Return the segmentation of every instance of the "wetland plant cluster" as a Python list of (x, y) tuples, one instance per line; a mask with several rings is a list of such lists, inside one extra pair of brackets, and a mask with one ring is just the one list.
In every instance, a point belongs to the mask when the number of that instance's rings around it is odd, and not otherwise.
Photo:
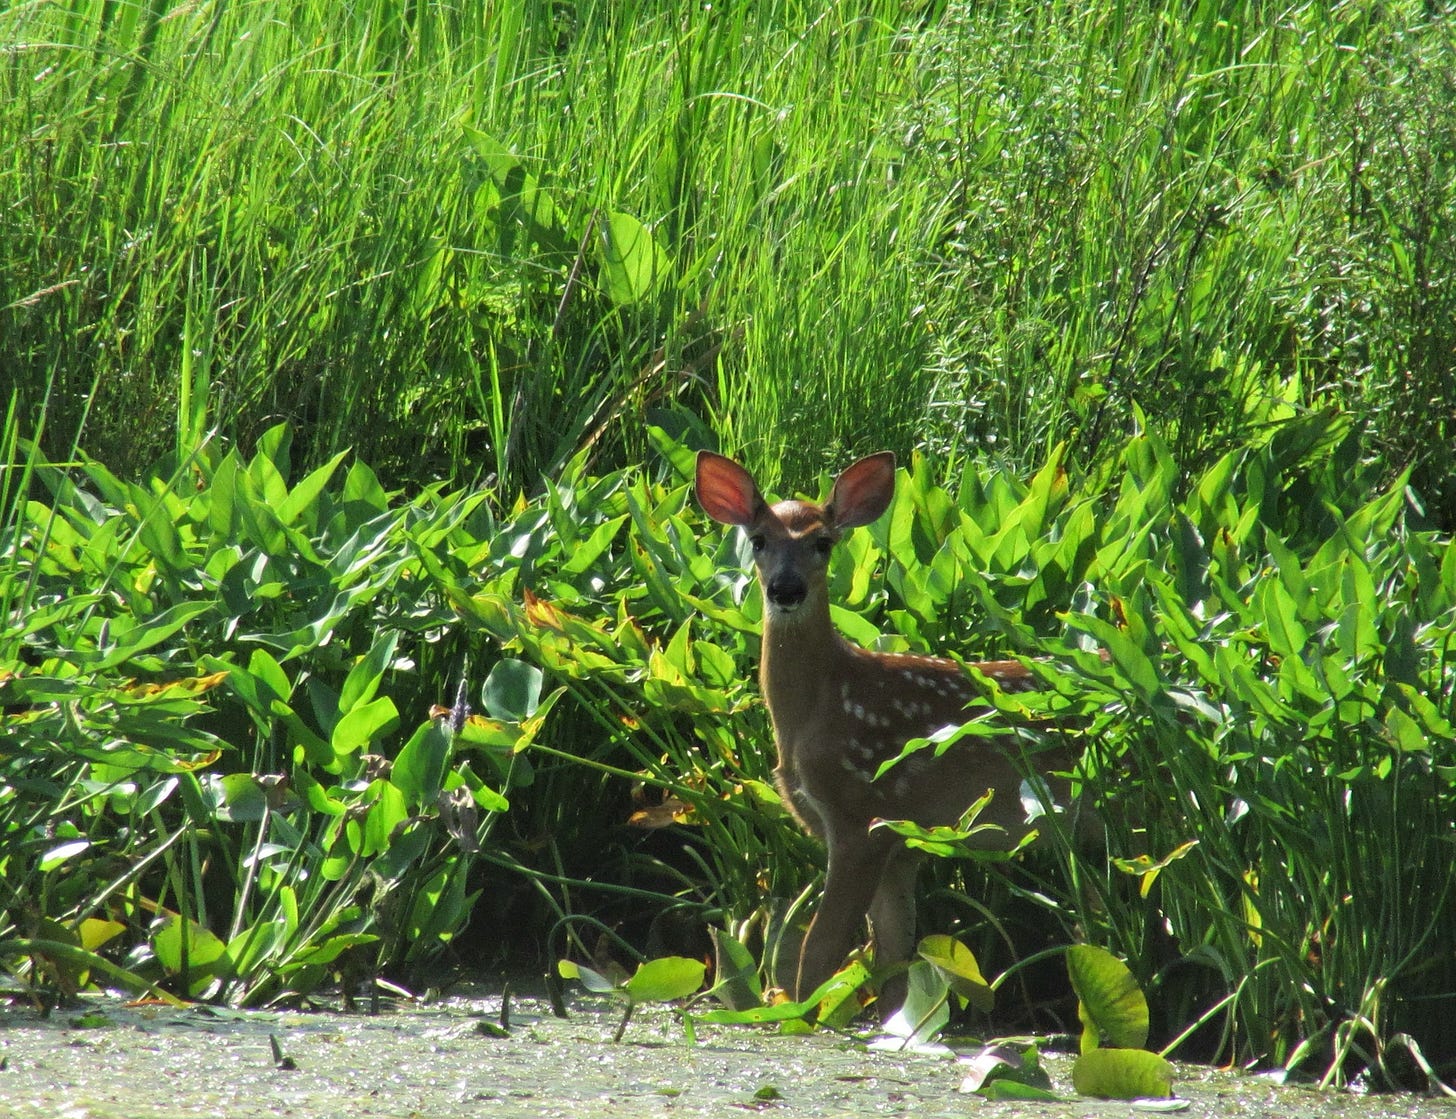
[[(690, 500), (691, 451), (658, 430), (649, 466), (591, 476), (572, 466), (539, 497), (496, 511), (479, 489), (388, 494), (364, 464), (335, 462), (295, 476), (281, 427), (249, 459), (204, 448), (183, 473), (126, 484), (94, 461), (59, 469), (11, 452), (10, 462), (36, 496), (12, 503), (0, 583), (4, 604), (4, 954), (33, 987), (66, 990), (119, 969), (183, 995), (255, 1004), (338, 977), (416, 974), (446, 951), (591, 953), (600, 929), (646, 944), (643, 916), (689, 916), (768, 948), (815, 873), (813, 848), (794, 830), (769, 781), (771, 738), (752, 691), (757, 612), (740, 539), (708, 528)], [(1456, 618), (1456, 562), (1447, 538), (1414, 525), (1405, 486), (1370, 493), (1350, 485), (1351, 424), (1331, 413), (1290, 420), (1187, 481), (1159, 438), (1137, 436), (1099, 473), (1072, 481), (1057, 453), (1029, 480), (970, 465), (948, 490), (915, 458), (882, 522), (850, 538), (832, 574), (841, 627), (865, 644), (1021, 655), (1044, 682), (1041, 692), (1001, 696), (963, 732), (1070, 737), (1086, 787), (1110, 823), (1107, 858), (1057, 843), (1058, 856), (962, 875), (976, 909), (947, 921), (987, 961), (1011, 946), (1090, 940), (1125, 958), (1152, 1005), (1155, 1040), (1200, 1023), (1203, 1051), (1241, 1060), (1328, 1068), (1377, 1062), (1396, 1033), (1438, 1051), (1456, 974), (1449, 952), (1456, 787), (1450, 659)]]

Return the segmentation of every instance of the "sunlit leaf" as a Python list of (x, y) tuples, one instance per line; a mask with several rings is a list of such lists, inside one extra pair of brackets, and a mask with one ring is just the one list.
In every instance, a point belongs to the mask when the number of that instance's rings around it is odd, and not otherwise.
[(763, 1005), (763, 992), (756, 962), (748, 948), (734, 936), (722, 929), (710, 928), (709, 933), (715, 949), (714, 971), (715, 982), (711, 993), (730, 1010), (742, 1010)]
[[(995, 1043), (984, 1047), (976, 1053), (959, 1056), (956, 1067), (966, 1073), (958, 1089), (962, 1093), (977, 1093), (986, 1098), (1052, 1099), (1050, 1078), (1040, 1064), (1039, 1053), (1035, 1046), (1023, 1047), (1006, 1043)], [(1004, 1088), (997, 1088), (996, 1084), (1005, 1084)]]
[(1146, 1043), (1149, 1026), (1148, 1004), (1129, 969), (1111, 953), (1097, 946), (1083, 944), (1070, 946), (1067, 951), (1068, 971), (1079, 1001), (1079, 1016), (1083, 1023), (1082, 1052), (1086, 1053), (1097, 1047), (1103, 1039), (1120, 1048), (1139, 1049)]
[(704, 961), (677, 956), (670, 956), (649, 960), (643, 963), (625, 985), (626, 992), (636, 1001), (668, 1001), (686, 997), (697, 991), (702, 985), (706, 968)]
[(1173, 1067), (1167, 1060), (1156, 1054), (1138, 1049), (1096, 1049), (1083, 1053), (1074, 1064), (1073, 1073), (1074, 1088), (1079, 1094), (1109, 1099), (1126, 1099), (1169, 1097), (1172, 1093)]
[(950, 936), (938, 934), (922, 938), (916, 953), (939, 972), (955, 993), (979, 1011), (988, 1012), (993, 1008), (995, 999), (994, 993), (980, 971), (978, 962), (971, 950)]
[(403, 793), (413, 807), (433, 804), (443, 784), (453, 739), (440, 721), (432, 721), (421, 725), (397, 755), (390, 772), (390, 782)]
[(496, 718), (519, 722), (534, 714), (540, 700), (543, 677), (541, 670), (520, 660), (507, 659), (498, 662), (491, 670), (484, 687), (484, 701), (489, 713)]
[(608, 994), (616, 992), (627, 982), (625, 976), (614, 978), (588, 967), (565, 959), (558, 961), (557, 971), (562, 978), (579, 980), (588, 991), (600, 994)]
[(93, 917), (82, 920), (77, 927), (81, 947), (89, 951), (95, 951), (126, 931), (126, 926), (118, 921)]
[(39, 867), (42, 872), (52, 871), (67, 861), (87, 850), (91, 847), (91, 840), (84, 838), (77, 838), (55, 845), (42, 854), (39, 861)]
[(182, 978), (189, 994), (200, 994), (214, 978), (214, 965), (221, 961), (227, 963), (226, 944), (208, 929), (194, 922), (173, 914), (163, 919), (151, 934), (151, 944), (158, 961), (168, 973)]

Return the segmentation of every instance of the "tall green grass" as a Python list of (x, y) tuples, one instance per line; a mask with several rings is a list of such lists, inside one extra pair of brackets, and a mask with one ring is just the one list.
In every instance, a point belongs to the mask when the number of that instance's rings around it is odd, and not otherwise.
[(1139, 402), (1180, 453), (1209, 458), (1278, 406), (1334, 402), (1363, 417), (1370, 452), (1395, 469), (1409, 462), (1432, 509), (1449, 519), (1453, 231), (1450, 14), (1428, 4), (801, 4), (351, 4), (94, 4), (16, 4), (0, 16), (0, 191), (15, 201), (0, 222), (0, 355), (32, 409), (54, 374), (53, 430), (63, 441), (84, 424), (87, 447), (125, 473), (210, 427), (245, 446), (280, 418), (294, 422), (310, 462), (352, 445), (391, 477), (498, 475), (507, 490), (534, 484), (585, 445), (610, 462), (642, 457), (646, 416), (711, 426), (768, 468), (798, 478), (848, 446), (929, 444), (944, 456), (999, 454), (1026, 468), (1063, 438), (1085, 464), (1132, 427)]

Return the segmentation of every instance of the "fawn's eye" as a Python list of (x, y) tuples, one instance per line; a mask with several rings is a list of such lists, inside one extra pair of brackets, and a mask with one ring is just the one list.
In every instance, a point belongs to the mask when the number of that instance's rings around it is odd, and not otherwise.
[(827, 557), (832, 551), (835, 541), (832, 537), (826, 536), (820, 536), (815, 541), (815, 547), (817, 554), (823, 557)]
[(756, 554), (762, 551), (766, 545), (766, 540), (764, 534), (753, 534), (749, 539), (752, 550)]

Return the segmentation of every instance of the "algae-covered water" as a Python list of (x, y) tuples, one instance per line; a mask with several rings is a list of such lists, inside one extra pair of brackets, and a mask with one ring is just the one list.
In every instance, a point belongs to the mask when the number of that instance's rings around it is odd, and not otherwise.
[[(377, 1016), (328, 1012), (235, 1012), (132, 1005), (99, 995), (49, 1015), (16, 1006), (0, 1013), (0, 1116), (78, 1119), (153, 1119), (273, 1116), (426, 1119), (460, 1116), (591, 1119), (721, 1116), (758, 1112), (775, 1116), (1053, 1117), (1135, 1115), (1134, 1105), (1072, 1098), (1069, 1058), (1043, 1058), (1064, 1103), (993, 1103), (958, 1091), (966, 1071), (946, 1058), (871, 1051), (860, 1041), (826, 1033), (802, 1038), (748, 1027), (698, 1027), (695, 1044), (685, 1039), (680, 1022), (667, 1010), (639, 1010), (620, 1044), (610, 1041), (621, 1012), (605, 1000), (582, 998), (570, 1003), (570, 1018), (555, 1018), (541, 998), (511, 998), (510, 1030), (499, 1036), (500, 994), (481, 991), (458, 995), (432, 1005), (393, 1005)], [(1456, 1101), (1327, 1093), (1194, 1066), (1181, 1066), (1175, 1093), (1189, 1102), (1182, 1115), (1297, 1119), (1415, 1117), (1456, 1119)]]

